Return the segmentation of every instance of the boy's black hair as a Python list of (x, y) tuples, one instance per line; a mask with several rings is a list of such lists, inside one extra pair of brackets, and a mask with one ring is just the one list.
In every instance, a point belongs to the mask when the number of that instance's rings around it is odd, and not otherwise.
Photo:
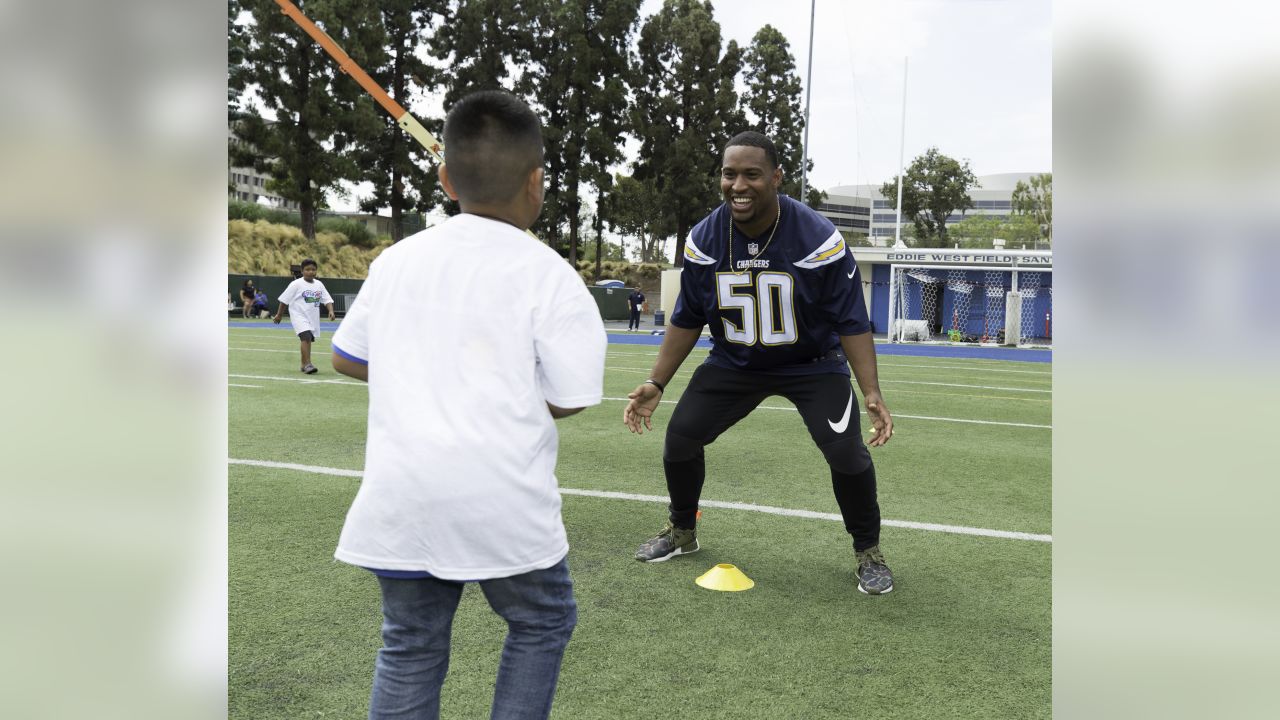
[(775, 145), (767, 136), (755, 131), (743, 131), (731, 138), (724, 148), (726, 152), (729, 147), (740, 146), (758, 147), (764, 150), (768, 159), (774, 168), (778, 168), (778, 157)]
[(530, 172), (543, 164), (543, 142), (538, 118), (523, 101), (504, 91), (489, 90), (472, 93), (459, 100), (448, 113), (444, 127), (445, 161), (449, 178), (460, 200), (484, 204), (505, 202), (514, 198), (526, 181)]
[(313, 259), (308, 258), (301, 261), (299, 268), (304, 268), (308, 266), (314, 266), (318, 268), (318, 263)]

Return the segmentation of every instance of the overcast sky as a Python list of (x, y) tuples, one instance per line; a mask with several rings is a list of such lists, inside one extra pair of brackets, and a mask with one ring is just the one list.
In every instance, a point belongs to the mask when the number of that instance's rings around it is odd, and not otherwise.
[[(970, 160), (975, 174), (1051, 171), (1051, 2), (1040, 0), (817, 0), (810, 109), (809, 156), (815, 163), (808, 182), (818, 188), (889, 181), (897, 172), (901, 129), (904, 55), (909, 57), (905, 143), (906, 163), (932, 145), (951, 157)], [(758, 28), (769, 23), (787, 36), (802, 84), (806, 76), (811, 3), (807, 0), (712, 0), (723, 37), (747, 46)], [(645, 0), (641, 15), (650, 15), (663, 5), (661, 0)]]

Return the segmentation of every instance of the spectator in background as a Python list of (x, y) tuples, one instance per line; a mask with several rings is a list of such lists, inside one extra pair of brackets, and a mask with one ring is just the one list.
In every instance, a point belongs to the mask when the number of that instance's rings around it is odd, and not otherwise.
[(259, 287), (255, 292), (251, 315), (255, 317), (265, 318), (270, 314), (268, 309), (269, 299), (266, 293)]
[(630, 312), (628, 330), (639, 330), (641, 310), (645, 300), (644, 294), (637, 288), (627, 298)]
[(251, 316), (251, 312), (254, 301), (256, 290), (252, 279), (246, 279), (240, 291), (240, 299), (243, 306), (243, 317), (247, 319)]

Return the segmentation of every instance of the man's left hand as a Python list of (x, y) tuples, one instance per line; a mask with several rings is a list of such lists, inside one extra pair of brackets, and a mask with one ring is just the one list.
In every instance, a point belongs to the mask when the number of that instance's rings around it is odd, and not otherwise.
[(868, 417), (872, 425), (872, 435), (867, 444), (872, 447), (884, 446), (893, 435), (893, 422), (890, 411), (879, 394), (870, 394), (865, 397), (865, 404)]

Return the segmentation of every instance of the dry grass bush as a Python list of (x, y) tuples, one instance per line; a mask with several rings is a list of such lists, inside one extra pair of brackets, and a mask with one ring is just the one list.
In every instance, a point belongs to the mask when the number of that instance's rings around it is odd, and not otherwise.
[(228, 224), (228, 272), (256, 275), (277, 276), (288, 276), (290, 267), (305, 258), (315, 259), (325, 277), (365, 279), (370, 262), (385, 248), (391, 244), (390, 238), (382, 237), (370, 248), (358, 247), (350, 242), (344, 233), (319, 231), (314, 240), (307, 240), (297, 227), (264, 221), (230, 220)]
[[(636, 287), (649, 290), (659, 287), (661, 272), (665, 266), (653, 263), (637, 264), (623, 261), (607, 260), (601, 263), (601, 279), (615, 279), (620, 280), (628, 287)], [(595, 283), (595, 261), (579, 261), (577, 267), (580, 276), (586, 284), (590, 285)]]

